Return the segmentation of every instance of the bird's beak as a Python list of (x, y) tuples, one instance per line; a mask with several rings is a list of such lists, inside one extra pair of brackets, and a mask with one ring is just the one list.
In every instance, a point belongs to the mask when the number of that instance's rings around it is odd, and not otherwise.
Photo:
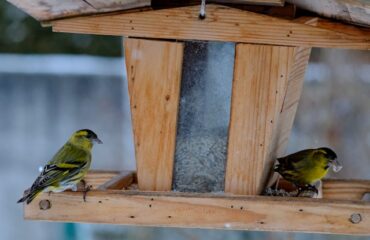
[(332, 161), (333, 171), (335, 172), (339, 172), (343, 167), (337, 159), (335, 159)]
[(93, 141), (99, 144), (100, 144), (104, 143), (98, 138), (94, 138), (96, 139), (93, 139)]

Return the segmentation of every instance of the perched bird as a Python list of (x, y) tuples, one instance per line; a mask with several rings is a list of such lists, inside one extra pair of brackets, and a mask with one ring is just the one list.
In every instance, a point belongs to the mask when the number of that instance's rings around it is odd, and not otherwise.
[(323, 147), (324, 148), (312, 149), (308, 149), (300, 151), (278, 159), (278, 164), (276, 164), (274, 170), (280, 174), (284, 179), (292, 183), (297, 186), (299, 190), (302, 189), (307, 189), (315, 191), (317, 194), (318, 190), (312, 185), (316, 182), (326, 176), (329, 169), (332, 165), (334, 171), (338, 173), (342, 167), (338, 161), (336, 160), (337, 156), (335, 152), (329, 148)]
[(85, 190), (84, 195), (84, 201), (86, 193), (89, 189), (89, 188), (85, 186), (85, 182), (82, 180), (90, 167), (91, 161), (91, 152), (94, 142), (101, 144), (102, 142), (93, 131), (86, 129), (76, 131), (62, 147), (46, 165), (29, 190), (27, 190), (24, 196), (16, 203), (24, 202), (25, 200), (28, 205), (40, 192), (61, 192), (68, 189), (77, 190), (77, 185), (81, 180), (84, 185)]

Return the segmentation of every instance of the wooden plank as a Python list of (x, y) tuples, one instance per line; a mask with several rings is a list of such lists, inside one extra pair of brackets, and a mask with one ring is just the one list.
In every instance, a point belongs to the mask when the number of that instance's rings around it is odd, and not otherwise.
[(119, 171), (108, 171), (94, 170), (90, 170), (84, 179), (86, 182), (86, 183), (88, 186), (92, 186), (92, 189), (96, 189), (101, 185), (110, 180), (116, 176), (119, 175)]
[(99, 190), (115, 189), (116, 190), (127, 189), (135, 180), (135, 172), (131, 171), (122, 171), (117, 175), (112, 178), (103, 184), (98, 187)]
[[(24, 217), (29, 220), (35, 220), (100, 223), (148, 226), (227, 229), (238, 230), (281, 231), (308, 232), (365, 235), (370, 235), (370, 203), (357, 201), (339, 201), (319, 199), (291, 198), (251, 196), (225, 196), (205, 194), (196, 194), (123, 191), (112, 190), (106, 191), (93, 191), (88, 192), (86, 202), (83, 202), (81, 193), (69, 192), (48, 195), (44, 194), (30, 204), (25, 206)], [(40, 210), (39, 202), (49, 200), (51, 208), (46, 210)]]
[(57, 32), (67, 32), (91, 34), (126, 36), (166, 39), (197, 40), (209, 40), (224, 41), (267, 44), (289, 46), (321, 47), (336, 48), (363, 49), (370, 49), (370, 40), (362, 38), (302, 24), (287, 20), (272, 17), (213, 4), (208, 4), (207, 9), (208, 15), (206, 19), (201, 21), (198, 17), (199, 11), (199, 6), (194, 6), (132, 13), (108, 15), (104, 16), (92, 16), (61, 20), (52, 22), (53, 30)]
[(370, 39), (370, 28), (361, 27), (357, 27), (347, 24), (340, 23), (338, 22), (334, 22), (326, 19), (318, 18), (318, 20), (316, 26), (320, 28), (326, 29), (337, 32), (342, 33), (349, 35), (361, 37), (365, 39)]
[[(286, 149), (293, 124), (299, 101), (301, 96), (304, 80), (305, 73), (308, 63), (311, 51), (311, 48), (297, 47), (294, 54), (294, 60), (289, 70), (288, 82), (286, 88), (284, 92), (284, 99), (279, 116), (277, 123), (277, 126), (274, 132), (274, 136), (273, 141), (271, 145), (271, 157), (273, 162), (277, 157), (281, 157), (286, 155)], [(268, 174), (272, 177), (269, 177), (270, 181), (264, 186), (270, 186), (272, 182), (275, 182), (279, 174), (272, 172), (272, 165), (269, 165), (271, 172)], [(313, 23), (310, 19), (308, 22)]]
[(364, 196), (366, 193), (370, 193), (370, 180), (342, 180), (332, 179), (328, 179), (323, 181), (323, 198), (328, 199), (354, 200), (362, 200)]
[[(265, 6), (284, 6), (284, 4), (285, 0), (207, 0), (207, 4), (212, 3), (220, 3), (235, 4)], [(200, 5), (201, 1), (202, 0), (152, 0), (152, 7), (155, 8), (175, 7), (182, 6), (196, 5)]]
[(256, 5), (228, 4), (226, 3), (222, 5), (224, 5), (243, 10), (262, 14), (280, 18), (289, 19), (294, 19), (296, 14), (296, 9), (295, 5), (286, 3), (284, 6), (270, 6)]
[[(147, 7), (151, 6), (151, 0), (65, 0), (61, 1), (55, 0), (6, 0), (16, 6), (36, 19), (40, 21), (48, 21), (62, 18), (79, 16), (84, 15), (117, 11), (127, 10), (131, 9)], [(208, 2), (220, 3), (243, 4), (269, 6), (284, 6), (284, 0), (211, 0)], [(156, 6), (172, 6), (170, 5), (184, 6), (188, 4), (199, 4), (201, 1), (185, 1), (187, 0), (169, 1), (157, 0), (152, 3)]]
[(139, 189), (144, 190), (153, 190), (162, 191), (171, 190), (175, 147), (176, 129), (180, 88), (183, 54), (183, 43), (134, 39), (125, 39), (125, 51), (127, 74), (133, 127), (137, 168), (137, 173)]
[(370, 27), (370, 2), (361, 0), (288, 0), (285, 1), (294, 4), (298, 7), (306, 10), (314, 12), (322, 16), (339, 20), (354, 24), (362, 25)]
[[(323, 179), (323, 199), (350, 200), (362, 200), (364, 195), (367, 193), (370, 193), (370, 180), (359, 180), (337, 179)], [(136, 173), (131, 171), (124, 171), (120, 172), (116, 171), (112, 171), (90, 170), (85, 178), (86, 182), (87, 180), (88, 185), (92, 185), (94, 189), (98, 188), (99, 190), (103, 190), (100, 186), (104, 185), (106, 186), (109, 181), (111, 184), (113, 179), (117, 179), (118, 176), (123, 180), (124, 186), (118, 188), (128, 188), (130, 184), (135, 185), (137, 182)], [(132, 182), (126, 181), (125, 176), (129, 177), (133, 176)], [(279, 183), (284, 185), (286, 181), (284, 179), (280, 179)], [(108, 187), (107, 189), (112, 189)]]
[[(326, 199), (333, 200), (344, 200), (359, 201), (364, 200), (364, 196), (370, 192), (370, 180), (362, 180), (340, 179), (323, 179), (322, 184), (316, 185), (318, 188), (320, 194), (321, 191), (321, 195), (316, 197)], [(280, 178), (278, 184), (277, 189), (282, 189), (288, 192), (292, 192), (296, 191), (296, 186), (282, 178)], [(276, 187), (276, 178), (275, 181), (270, 183), (269, 187), (274, 188)]]
[(295, 48), (291, 47), (260, 45), (242, 44), (237, 44), (236, 48), (232, 97), (231, 114), (229, 133), (228, 153), (225, 182), (225, 191), (236, 194), (256, 195), (261, 193), (264, 188), (272, 165), (274, 161), (275, 151), (273, 147), (276, 129), (280, 112), (281, 111), (288, 83), (289, 73), (294, 57)]
[(209, 2), (215, 3), (219, 3), (238, 4), (242, 4), (255, 5), (274, 6), (284, 6), (284, 4), (285, 0), (210, 0)]
[(56, 19), (89, 14), (101, 13), (111, 11), (125, 10), (135, 8), (145, 7), (150, 6), (150, 0), (62, 0), (64, 1), (56, 0), (6, 0), (27, 13), (36, 19), (40, 21), (48, 21)]
[(287, 146), (290, 134), (293, 124), (299, 101), (301, 96), (306, 69), (310, 58), (311, 48), (297, 47), (295, 50), (293, 63), (290, 67), (288, 75), (288, 82), (284, 94), (284, 100), (281, 109), (277, 126), (275, 134), (277, 138), (275, 143), (273, 147), (275, 153), (275, 157), (281, 157), (285, 155), (286, 146)]
[(149, 7), (151, 3), (149, 0), (87, 0), (85, 1), (92, 5), (97, 12), (101, 12), (116, 11), (125, 10), (144, 7)]

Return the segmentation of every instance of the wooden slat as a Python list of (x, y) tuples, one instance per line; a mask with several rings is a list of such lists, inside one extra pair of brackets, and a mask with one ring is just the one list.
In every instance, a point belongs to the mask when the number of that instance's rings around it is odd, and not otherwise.
[(361, 27), (357, 27), (350, 25), (337, 22), (335, 22), (325, 19), (318, 18), (318, 20), (316, 26), (320, 28), (326, 29), (337, 32), (342, 33), (346, 33), (344, 34), (355, 36), (362, 37), (365, 39), (370, 39), (370, 28)]
[(111, 11), (125, 10), (135, 8), (150, 6), (150, 0), (6, 0), (21, 9), (36, 19), (40, 21), (48, 21), (56, 19), (75, 16), (79, 16), (89, 14), (101, 13)]
[[(316, 185), (320, 193), (322, 194), (316, 197), (326, 199), (333, 200), (346, 200), (359, 201), (364, 200), (364, 196), (370, 193), (370, 180), (361, 180), (339, 179), (323, 179), (322, 184)], [(277, 187), (276, 185), (276, 178), (274, 183), (273, 180), (269, 186), (269, 187), (274, 189), (276, 186), (278, 190), (279, 189), (283, 189), (287, 192), (295, 192), (297, 189), (295, 185), (280, 177)]]
[(261, 193), (263, 189), (272, 165), (274, 161), (275, 152), (273, 146), (276, 133), (276, 128), (286, 92), (290, 70), (294, 57), (295, 47), (290, 47), (259, 45), (243, 44), (237, 44), (236, 49), (230, 125), (229, 134), (228, 154), (225, 183), (225, 191), (229, 193), (255, 195)]
[[(288, 82), (284, 94), (284, 99), (279, 116), (276, 129), (274, 132), (274, 137), (273, 141), (271, 145), (271, 154), (272, 161), (278, 157), (286, 156), (286, 149), (293, 124), (299, 101), (301, 96), (303, 85), (305, 73), (308, 63), (311, 51), (311, 48), (297, 47), (294, 54), (294, 60), (289, 70)], [(270, 172), (270, 182), (264, 186), (270, 186), (272, 182), (275, 182), (279, 174), (278, 173)], [(270, 168), (272, 172), (272, 167), (270, 164)]]
[[(217, 3), (238, 4), (249, 5), (272, 6), (284, 6), (284, 4), (285, 0), (207, 0), (207, 4), (210, 3)], [(201, 1), (202, 0), (152, 0), (152, 7), (155, 8), (175, 7), (182, 6), (196, 5), (200, 5)]]
[(131, 171), (122, 171), (117, 175), (112, 178), (108, 181), (98, 187), (98, 189), (102, 190), (113, 189), (118, 190), (125, 189), (131, 185), (135, 180), (135, 172)]
[(277, 138), (274, 144), (273, 148), (275, 153), (275, 157), (281, 157), (285, 155), (286, 146), (287, 146), (290, 134), (293, 124), (299, 101), (301, 96), (303, 85), (305, 73), (310, 58), (311, 48), (296, 47), (293, 62), (289, 69), (288, 82), (284, 94), (284, 99), (279, 116), (279, 118), (275, 134)]
[(85, 180), (87, 185), (90, 186), (92, 186), (92, 189), (96, 189), (101, 185), (105, 183), (118, 175), (119, 175), (119, 171), (106, 171), (96, 170), (92, 170), (88, 172), (84, 179)]
[(178, 110), (178, 106), (183, 55), (183, 43), (134, 39), (125, 39), (125, 51), (127, 74), (134, 135), (137, 169), (138, 185), (141, 190), (150, 190), (165, 191), (171, 189), (175, 148), (176, 129)]
[[(356, 180), (334, 179), (323, 179), (323, 199), (350, 200), (362, 200), (364, 195), (367, 193), (370, 193), (370, 180)], [(137, 180), (136, 177), (136, 173), (131, 171), (124, 171), (120, 172), (116, 171), (112, 171), (90, 170), (85, 178), (88, 185), (92, 185), (94, 189), (98, 188), (101, 190), (101, 186), (106, 186), (110, 183), (119, 182), (124, 184), (124, 186), (118, 188), (128, 188), (130, 184), (135, 184)], [(284, 185), (285, 180), (280, 179), (279, 183)], [(119, 177), (123, 181), (117, 181)], [(108, 187), (107, 189), (113, 189)], [(115, 186), (114, 189), (117, 189)], [(130, 182), (132, 178), (132, 182)]]
[(215, 3), (219, 3), (238, 4), (244, 4), (255, 5), (274, 6), (284, 6), (284, 4), (285, 0), (210, 0), (209, 2)]
[(324, 180), (323, 183), (323, 198), (328, 199), (354, 200), (362, 200), (364, 196), (366, 193), (370, 193), (370, 180), (336, 180), (333, 179), (329, 180)]
[[(319, 199), (288, 198), (248, 196), (228, 196), (196, 194), (169, 193), (126, 191), (108, 190), (110, 191), (90, 191), (87, 195), (87, 202), (83, 202), (81, 193), (67, 192), (56, 194), (44, 194), (25, 207), (25, 218), (31, 220), (61, 221), (72, 222), (86, 222), (133, 225), (176, 227), (233, 229), (273, 231), (283, 231), (370, 235), (370, 203), (357, 201), (339, 201)], [(48, 199), (52, 208), (46, 210), (40, 210), (39, 201)], [(351, 216), (358, 220), (360, 215), (361, 221), (357, 223), (351, 223)]]
[(226, 3), (222, 5), (224, 5), (248, 11), (262, 14), (280, 18), (289, 19), (291, 20), (295, 18), (296, 13), (296, 9), (295, 5), (286, 3), (284, 6), (272, 6), (254, 5), (228, 4)]
[(173, 39), (192, 40), (212, 40), (251, 43), (270, 44), (288, 46), (325, 47), (359, 49), (370, 49), (370, 40), (362, 38), (302, 24), (291, 21), (240, 10), (218, 5), (211, 4), (206, 6), (208, 14), (206, 20), (199, 20), (198, 16), (199, 12), (199, 6), (194, 6), (134, 13), (118, 14), (102, 16), (92, 16), (61, 20), (52, 22), (53, 30), (57, 32), (67, 32), (93, 34), (142, 37), (147, 38)]
[(150, 6), (151, 2), (150, 0), (84, 0), (94, 7), (95, 10), (96, 8), (96, 12), (101, 12), (116, 11), (132, 9), (137, 8)]
[(297, 7), (310, 11), (314, 12), (320, 15), (325, 17), (332, 18), (344, 21), (355, 24), (364, 25), (368, 27), (370, 26), (370, 16), (369, 12), (370, 6), (370, 2), (362, 0), (287, 0), (287, 2), (297, 5)]

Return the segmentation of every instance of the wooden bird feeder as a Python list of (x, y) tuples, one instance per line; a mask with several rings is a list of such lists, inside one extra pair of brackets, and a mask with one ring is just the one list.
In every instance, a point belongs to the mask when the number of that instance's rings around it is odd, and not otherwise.
[[(302, 89), (304, 75), (312, 47), (370, 50), (370, 31), (369, 4), (362, 1), (333, 0), (332, 6), (324, 1), (296, 0), (292, 1), (270, 0), (208, 1), (206, 7), (206, 19), (200, 20), (199, 15), (200, 1), (134, 0), (76, 0), (72, 1), (36, 0), (8, 0), (57, 32), (123, 36), (133, 125), (137, 172), (121, 172), (91, 171), (85, 181), (94, 188), (87, 194), (87, 203), (82, 200), (81, 193), (66, 192), (42, 196), (24, 208), (26, 219), (38, 220), (156, 226), (306, 232), (370, 235), (370, 203), (362, 200), (363, 195), (370, 192), (370, 182), (365, 180), (327, 180), (323, 182), (323, 199), (315, 199), (259, 196), (264, 189), (276, 156), (284, 155)], [(226, 166), (223, 193), (190, 193), (173, 191), (173, 177), (183, 67), (184, 43), (191, 40), (233, 42), (235, 47), (229, 123), (227, 137)], [(336, 18), (349, 23), (355, 23), (365, 26), (361, 27), (314, 16), (296, 16), (296, 6), (315, 12), (322, 16)], [(339, 9), (344, 6), (348, 9), (345, 16)]]

